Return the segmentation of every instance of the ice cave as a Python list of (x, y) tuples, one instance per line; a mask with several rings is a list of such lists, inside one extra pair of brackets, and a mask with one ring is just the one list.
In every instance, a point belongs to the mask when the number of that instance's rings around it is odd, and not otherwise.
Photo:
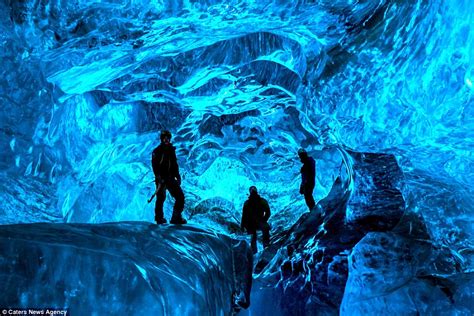
[[(0, 5), (0, 180), (0, 315), (469, 315), (474, 315), (474, 151), (474, 1), (467, 0), (1, 0)], [(272, 212), (266, 223), (271, 238), (266, 241), (261, 224), (252, 230), (243, 224), (243, 210), (256, 191)], [(159, 163), (170, 168), (172, 155), (180, 177), (161, 178), (152, 165), (157, 146), (168, 146)], [(314, 162), (311, 191), (307, 189), (302, 152)], [(184, 196), (184, 205), (177, 211), (174, 198), (179, 190)], [(155, 209), (162, 199), (163, 223), (157, 222)], [(250, 214), (258, 214), (261, 204), (254, 204)], [(173, 220), (180, 211), (183, 222)], [(257, 243), (251, 246), (256, 231)]]

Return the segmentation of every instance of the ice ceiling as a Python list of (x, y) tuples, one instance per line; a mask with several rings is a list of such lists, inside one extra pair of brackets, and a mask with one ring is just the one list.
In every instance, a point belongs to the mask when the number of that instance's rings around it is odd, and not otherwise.
[[(179, 160), (186, 199), (186, 216), (212, 227), (212, 218), (199, 217), (201, 208), (218, 209), (232, 220), (238, 219), (249, 186), (255, 184), (272, 205), (274, 228), (288, 226), (307, 208), (298, 193), (300, 164), (295, 153), (302, 145), (317, 159), (317, 201), (326, 195), (336, 177), (345, 171), (351, 162), (342, 160), (345, 150), (394, 154), (405, 174), (402, 191), (409, 208), (423, 214), (430, 225), (433, 235), (448, 242), (472, 239), (473, 188), (474, 96), (474, 3), (469, 0), (447, 1), (359, 1), (345, 0), (283, 1), (74, 1), (58, 0), (7, 1), (0, 4), (1, 77), (0, 81), (1, 127), (1, 223), (49, 221), (94, 222), (130, 220), (153, 220), (153, 206), (145, 202), (154, 189), (150, 157), (161, 129), (171, 129)], [(168, 200), (165, 211), (170, 216), (172, 203)]]

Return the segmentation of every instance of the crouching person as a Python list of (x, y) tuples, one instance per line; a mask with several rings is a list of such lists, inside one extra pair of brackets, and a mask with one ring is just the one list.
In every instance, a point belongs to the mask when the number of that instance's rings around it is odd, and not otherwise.
[(252, 235), (251, 242), (251, 247), (254, 254), (257, 253), (257, 232), (258, 230), (262, 231), (263, 246), (266, 247), (269, 245), (270, 237), (270, 225), (268, 224), (268, 220), (271, 214), (269, 205), (266, 199), (263, 198), (259, 195), (255, 186), (251, 186), (249, 189), (250, 194), (248, 200), (244, 203), (241, 224), (241, 228), (246, 230), (250, 234)]

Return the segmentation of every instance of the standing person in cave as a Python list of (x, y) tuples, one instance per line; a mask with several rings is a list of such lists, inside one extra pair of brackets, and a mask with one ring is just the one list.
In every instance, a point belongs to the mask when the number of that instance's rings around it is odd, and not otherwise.
[(251, 247), (254, 254), (257, 253), (257, 230), (262, 230), (263, 246), (266, 247), (269, 245), (270, 237), (270, 225), (268, 224), (268, 220), (271, 214), (269, 205), (266, 199), (263, 198), (259, 195), (255, 186), (251, 186), (249, 189), (250, 194), (248, 200), (244, 203), (242, 215), (241, 226), (242, 230), (246, 229), (248, 233), (252, 235), (251, 242)]
[(314, 159), (310, 156), (308, 154), (305, 149), (301, 148), (298, 151), (298, 155), (300, 160), (303, 164), (300, 172), (301, 172), (302, 181), (300, 187), (300, 191), (299, 189), (300, 194), (304, 195), (305, 201), (310, 211), (312, 210), (316, 203), (313, 197), (313, 191), (315, 187), (316, 169), (316, 164)]
[(157, 224), (165, 224), (166, 222), (163, 211), (163, 205), (166, 198), (166, 190), (168, 190), (171, 195), (175, 200), (172, 217), (170, 221), (171, 224), (187, 224), (186, 220), (182, 218), (182, 212), (184, 208), (184, 194), (181, 188), (181, 179), (175, 151), (175, 147), (171, 143), (172, 134), (166, 130), (161, 132), (160, 136), (161, 144), (153, 150), (152, 157), (152, 166), (155, 177), (156, 190), (155, 215), (155, 220)]

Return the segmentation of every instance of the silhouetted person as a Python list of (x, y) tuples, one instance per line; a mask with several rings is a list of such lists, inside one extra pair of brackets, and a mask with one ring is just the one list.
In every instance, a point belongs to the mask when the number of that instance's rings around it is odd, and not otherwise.
[(162, 131), (160, 136), (161, 144), (153, 150), (152, 157), (152, 165), (155, 176), (156, 191), (155, 214), (155, 221), (159, 224), (165, 224), (166, 222), (163, 211), (163, 205), (166, 198), (166, 190), (168, 190), (171, 195), (175, 200), (172, 217), (170, 221), (171, 224), (185, 224), (186, 220), (183, 219), (181, 214), (184, 208), (184, 195), (180, 186), (181, 184), (181, 179), (175, 151), (175, 147), (171, 143), (171, 133), (168, 131)]
[(241, 224), (241, 229), (246, 229), (248, 233), (252, 235), (251, 242), (251, 246), (253, 253), (257, 253), (257, 230), (261, 230), (263, 239), (263, 246), (266, 247), (269, 245), (270, 233), (269, 235), (270, 227), (267, 221), (271, 214), (268, 202), (258, 194), (256, 186), (252, 186), (248, 189), (250, 194), (248, 200), (244, 203)]
[(315, 205), (315, 201), (313, 197), (313, 191), (315, 187), (316, 170), (316, 166), (315, 161), (312, 157), (309, 156), (305, 149), (302, 148), (298, 150), (298, 155), (303, 165), (301, 169), (301, 174), (302, 180), (299, 193), (304, 195), (305, 201), (310, 210), (310, 212)]

